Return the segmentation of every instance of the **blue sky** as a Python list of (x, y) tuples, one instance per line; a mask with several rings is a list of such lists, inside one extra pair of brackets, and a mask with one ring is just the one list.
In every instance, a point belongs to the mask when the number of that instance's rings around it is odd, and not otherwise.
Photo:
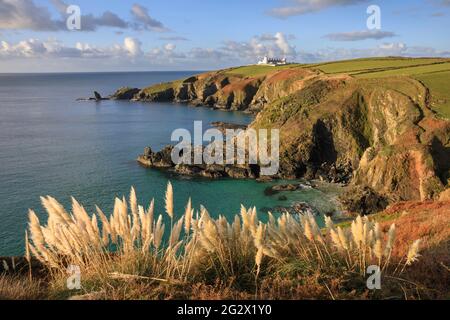
[[(187, 70), (212, 69), (255, 62), (264, 55), (287, 57), (290, 61), (313, 62), (360, 57), (397, 55), (408, 56), (450, 56), (450, 18), (450, 0), (382, 0), (378, 1), (352, 0), (174, 0), (167, 1), (155, 0), (113, 1), (109, 0), (0, 0), (0, 72), (89, 71), (142, 70)], [(81, 10), (81, 30), (67, 31), (65, 8), (69, 5), (77, 5)], [(381, 30), (368, 30), (366, 23), (369, 16), (366, 11), (369, 5), (378, 5), (381, 10)]]

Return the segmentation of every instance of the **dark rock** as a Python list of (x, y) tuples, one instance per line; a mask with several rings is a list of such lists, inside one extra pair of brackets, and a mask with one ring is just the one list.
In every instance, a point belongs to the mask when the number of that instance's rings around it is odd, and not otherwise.
[(288, 207), (283, 206), (279, 206), (272, 208), (265, 208), (267, 212), (268, 211), (274, 213), (280, 213), (278, 214), (288, 213), (294, 215), (303, 215), (309, 213), (316, 215), (318, 214), (318, 211), (305, 202), (295, 202), (294, 204)]
[(143, 153), (144, 158), (148, 159), (153, 153), (152, 149), (150, 147), (146, 147), (145, 149), (144, 147), (144, 155)]
[(264, 192), (266, 196), (271, 196), (276, 194), (280, 192), (284, 192), (295, 191), (301, 189), (310, 189), (314, 187), (308, 182), (304, 184), (300, 183), (296, 184), (274, 185), (276, 186), (267, 187)]
[(153, 152), (150, 147), (145, 147), (143, 155), (139, 156), (137, 160), (142, 164), (149, 167), (166, 168), (170, 168), (176, 166), (172, 161), (171, 157), (171, 153), (174, 147), (170, 145), (164, 148), (158, 152)]
[(278, 200), (281, 201), (287, 201), (288, 199), (286, 196), (282, 195), (278, 197)]
[(273, 190), (273, 187), (267, 187), (266, 189), (265, 187), (264, 194), (267, 196), (271, 196), (279, 193), (279, 191), (277, 191)]
[(285, 185), (276, 185), (271, 188), (275, 191), (295, 191), (301, 188), (301, 185), (299, 184), (287, 184)]
[(228, 177), (235, 178), (239, 179), (248, 178), (252, 175), (248, 173), (250, 171), (245, 168), (234, 166), (227, 166), (225, 169), (225, 171)]
[(220, 178), (224, 176), (224, 173), (220, 171), (215, 171), (206, 169), (201, 172), (201, 175), (204, 177), (214, 179)]
[(269, 176), (261, 176), (258, 178), (257, 179), (258, 182), (264, 182), (262, 183), (269, 182), (270, 182), (274, 180), (273, 177)]
[(193, 83), (199, 79), (195, 76), (191, 76), (193, 77), (190, 77), (184, 80), (183, 83)]
[(77, 98), (76, 101), (96, 101), (109, 100), (109, 98), (104, 98), (96, 91), (94, 91), (94, 97), (84, 98)]
[(134, 96), (133, 100), (144, 101), (149, 101), (162, 102), (173, 101), (175, 98), (175, 89), (171, 87), (166, 88), (162, 89), (159, 91), (153, 91), (148, 88), (146, 89), (141, 90)]
[(225, 171), (225, 166), (223, 165), (216, 164), (206, 165), (206, 170), (210, 171), (211, 172), (219, 172), (221, 173)]
[(132, 100), (135, 96), (137, 94), (140, 92), (140, 89), (136, 88), (123, 87), (119, 89), (110, 97), (110, 98), (114, 100)]
[[(172, 170), (179, 174), (193, 176), (200, 176), (215, 179), (224, 177), (228, 177), (240, 179), (250, 178), (255, 179), (258, 177), (259, 171), (259, 167), (255, 165), (246, 166), (236, 165), (222, 165), (214, 164), (208, 165), (202, 164), (198, 165), (194, 164), (194, 152), (192, 153), (191, 164), (180, 164), (176, 165), (172, 160), (172, 153), (174, 150), (174, 146), (168, 145), (159, 152), (155, 152), (149, 147), (145, 147), (143, 154), (138, 157), (137, 161), (143, 165), (148, 167), (161, 168)], [(202, 150), (205, 146), (201, 146)]]
[(188, 103), (193, 101), (197, 99), (197, 96), (193, 83), (183, 83), (181, 86), (176, 89), (174, 101), (176, 102), (183, 103)]
[(102, 100), (102, 96), (96, 91), (94, 91), (94, 96), (96, 100)]
[(317, 169), (316, 169), (312, 166), (307, 166), (306, 168), (306, 172), (304, 174), (304, 178), (310, 180), (312, 180), (316, 178), (316, 175)]
[(200, 105), (204, 105), (202, 104), (213, 107), (217, 102), (217, 98), (214, 96), (208, 96), (204, 101), (199, 104)]
[(375, 191), (368, 187), (355, 186), (343, 194), (339, 197), (340, 201), (344, 208), (346, 210), (352, 213), (355, 213), (363, 215), (367, 215), (379, 212), (384, 210), (389, 204), (388, 199), (376, 193)]
[(224, 134), (225, 134), (227, 129), (238, 130), (246, 130), (248, 126), (247, 125), (243, 125), (228, 123), (219, 121), (217, 122), (212, 122), (211, 125), (219, 130)]
[(184, 175), (195, 176), (200, 175), (204, 169), (198, 166), (193, 165), (179, 164), (175, 167), (175, 171), (180, 174)]

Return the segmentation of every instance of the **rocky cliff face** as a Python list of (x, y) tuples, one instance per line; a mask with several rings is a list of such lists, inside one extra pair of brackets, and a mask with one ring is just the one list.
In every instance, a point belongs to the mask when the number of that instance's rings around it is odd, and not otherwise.
[(426, 200), (435, 198), (448, 186), (450, 174), (450, 121), (437, 119), (427, 107), (427, 90), (418, 82), (409, 78), (398, 78), (378, 80), (358, 80), (348, 77), (328, 77), (318, 76), (307, 81), (302, 89), (270, 105), (260, 112), (252, 127), (257, 128), (280, 128), (282, 163), (281, 173), (285, 176), (292, 177), (304, 176), (317, 178), (348, 179), (354, 185), (368, 186), (381, 195), (393, 201), (417, 199)]
[(356, 79), (347, 75), (329, 76), (316, 70), (298, 67), (274, 72), (261, 76), (249, 77), (233, 74), (226, 70), (203, 74), (180, 81), (154, 86), (137, 91), (122, 90), (113, 96), (145, 101), (176, 101), (231, 110), (242, 110), (259, 113), (250, 127), (269, 129), (273, 128), (280, 129), (280, 167), (279, 176), (285, 178), (297, 178), (301, 177), (322, 179), (332, 182), (349, 182), (353, 185), (368, 187), (379, 195), (392, 201), (433, 199), (449, 186), (450, 170), (450, 121), (438, 119), (428, 107), (429, 91), (419, 82), (407, 77), (399, 77), (380, 79)]
[(121, 88), (114, 93), (111, 97), (113, 99), (126, 99), (140, 101), (170, 101), (188, 103), (195, 105), (209, 106), (221, 109), (236, 110), (243, 110), (253, 112), (258, 112), (266, 105), (300, 89), (305, 79), (310, 78), (318, 74), (318, 72), (306, 69), (289, 69), (271, 74), (255, 77), (248, 77), (237, 74), (227, 73), (227, 70), (202, 74), (180, 81), (160, 84), (148, 87), (140, 90), (135, 88)]

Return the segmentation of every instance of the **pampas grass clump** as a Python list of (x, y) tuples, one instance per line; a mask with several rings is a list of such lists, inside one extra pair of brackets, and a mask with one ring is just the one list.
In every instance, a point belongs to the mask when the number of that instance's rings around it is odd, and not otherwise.
[(26, 244), (27, 251), (48, 267), (54, 275), (65, 274), (68, 265), (79, 266), (83, 276), (101, 278), (144, 277), (158, 281), (170, 281), (187, 282), (196, 280), (239, 279), (250, 276), (257, 280), (259, 274), (266, 274), (295, 260), (311, 270), (329, 271), (342, 270), (364, 274), (367, 266), (376, 264), (385, 272), (400, 273), (419, 258), (419, 241), (415, 241), (406, 255), (402, 266), (391, 264), (391, 254), (395, 244), (395, 225), (391, 226), (387, 235), (382, 233), (378, 224), (372, 222), (366, 217), (357, 217), (348, 230), (335, 226), (330, 218), (326, 218), (326, 229), (321, 231), (314, 217), (310, 214), (296, 216), (286, 213), (276, 217), (270, 213), (267, 224), (258, 219), (256, 208), (241, 207), (241, 212), (230, 222), (223, 215), (213, 219), (205, 207), (201, 207), (199, 211), (194, 211), (190, 198), (183, 214), (178, 217), (174, 210), (172, 186), (169, 182), (166, 192), (165, 209), (171, 221), (170, 229), (166, 227), (162, 214), (155, 214), (154, 201), (146, 208), (138, 204), (135, 189), (131, 189), (129, 200), (116, 198), (113, 211), (108, 217), (98, 206), (95, 214), (88, 214), (82, 205), (72, 198), (72, 209), (69, 214), (53, 197), (42, 197), (41, 201), (48, 214), (47, 224), (42, 224), (34, 211), (29, 212), (29, 239)]

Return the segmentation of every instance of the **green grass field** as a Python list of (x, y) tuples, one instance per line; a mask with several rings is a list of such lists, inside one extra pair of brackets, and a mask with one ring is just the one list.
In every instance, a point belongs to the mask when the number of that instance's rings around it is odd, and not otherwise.
[(427, 65), (439, 62), (445, 61), (445, 59), (432, 59), (424, 58), (420, 59), (400, 58), (373, 58), (369, 59), (358, 59), (345, 61), (341, 61), (322, 64), (314, 65), (310, 66), (329, 74), (346, 73), (352, 74), (367, 71), (384, 71), (391, 68), (395, 69), (413, 66), (423, 65)]
[(182, 81), (183, 80), (179, 80), (171, 82), (170, 82), (153, 85), (142, 90), (147, 94), (151, 94), (162, 91), (166, 90), (175, 86), (181, 83)]
[(255, 65), (245, 66), (231, 69), (226, 72), (227, 74), (236, 75), (247, 77), (256, 77), (263, 76), (269, 73), (282, 70), (294, 68), (302, 66), (301, 64), (291, 64), (287, 65), (281, 66), (272, 67), (274, 66)]
[(358, 73), (352, 73), (355, 77), (360, 78), (378, 78), (390, 76), (413, 76), (433, 73), (445, 71), (450, 71), (450, 61), (446, 62), (432, 64), (417, 66), (405, 67), (401, 67), (393, 69), (379, 71), (377, 70), (373, 71), (369, 71)]
[(441, 71), (443, 72), (430, 73), (414, 76), (419, 80), (425, 84), (430, 90), (432, 97), (432, 108), (442, 116), (450, 120), (450, 71)]
[(345, 61), (334, 62), (308, 66), (329, 74), (334, 74), (345, 73), (361, 79), (371, 79), (400, 76), (408, 76), (416, 79), (422, 82), (430, 90), (432, 97), (432, 101), (431, 106), (441, 117), (450, 119), (450, 59), (434, 58), (421, 58), (417, 59), (407, 58), (373, 58), (369, 59), (360, 59)]

